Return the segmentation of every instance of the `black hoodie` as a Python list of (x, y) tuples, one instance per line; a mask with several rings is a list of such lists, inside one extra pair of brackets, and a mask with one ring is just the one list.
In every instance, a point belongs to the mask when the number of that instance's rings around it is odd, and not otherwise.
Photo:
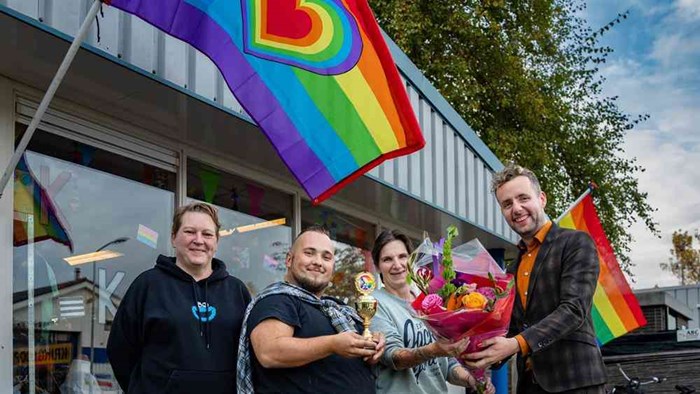
[(245, 310), (251, 298), (249, 292), (240, 280), (228, 274), (223, 262), (213, 258), (211, 276), (197, 282), (175, 264), (175, 258), (160, 255), (155, 267), (140, 274), (130, 286), (119, 307), (114, 319), (107, 346), (108, 357), (120, 386), (128, 393), (236, 393), (236, 365), (239, 336)]

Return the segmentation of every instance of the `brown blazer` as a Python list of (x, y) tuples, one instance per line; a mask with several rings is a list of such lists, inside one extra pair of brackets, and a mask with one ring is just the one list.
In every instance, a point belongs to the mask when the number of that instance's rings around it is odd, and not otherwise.
[[(599, 262), (596, 248), (590, 236), (584, 232), (564, 229), (553, 224), (540, 248), (532, 271), (527, 294), (527, 306), (524, 311), (520, 298), (516, 295), (509, 335), (521, 334), (530, 346), (529, 356), (535, 378), (541, 387), (550, 392), (557, 392), (606, 383), (606, 375), (601, 354), (594, 331), (591, 315), (592, 301), (599, 273)], [(518, 356), (518, 374), (522, 377), (526, 362), (522, 356)], [(520, 261), (519, 257), (515, 264), (508, 267), (508, 272), (516, 274)]]

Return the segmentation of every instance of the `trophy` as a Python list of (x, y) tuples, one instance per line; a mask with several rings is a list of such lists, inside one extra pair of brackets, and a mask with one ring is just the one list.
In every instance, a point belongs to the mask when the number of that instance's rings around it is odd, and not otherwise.
[(375, 314), (377, 310), (377, 300), (370, 295), (376, 288), (376, 282), (372, 273), (366, 272), (362, 272), (355, 276), (355, 281), (354, 281), (357, 291), (361, 294), (355, 303), (356, 309), (358, 314), (363, 320), (364, 330), (362, 336), (368, 339), (372, 339), (372, 335), (369, 329), (371, 319)]

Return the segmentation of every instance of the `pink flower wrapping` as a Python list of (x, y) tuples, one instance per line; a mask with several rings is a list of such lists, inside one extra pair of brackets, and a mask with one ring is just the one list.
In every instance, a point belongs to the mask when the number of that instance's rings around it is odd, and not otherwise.
[[(465, 353), (477, 352), (481, 342), (487, 339), (507, 334), (515, 296), (513, 275), (506, 274), (476, 239), (449, 250), (451, 243), (449, 237), (443, 252), (437, 249), (432, 242), (426, 241), (417, 248), (409, 265), (410, 271), (414, 274), (419, 269), (424, 272), (424, 268), (433, 265), (431, 271), (436, 273), (427, 286), (420, 286), (422, 292), (411, 305), (416, 313), (436, 336), (454, 341), (469, 337), (470, 341)], [(485, 297), (490, 305), (485, 309), (467, 309), (463, 307), (449, 311), (431, 306), (430, 310), (423, 308), (424, 299), (431, 298), (430, 304), (435, 305), (437, 297), (445, 301), (449, 295), (462, 291), (469, 292), (473, 291), (476, 283), (476, 292)], [(486, 386), (485, 370), (470, 370), (477, 381), (477, 391), (482, 392)], [(442, 260), (445, 254), (452, 260), (446, 270)], [(441, 293), (442, 297), (436, 294)]]

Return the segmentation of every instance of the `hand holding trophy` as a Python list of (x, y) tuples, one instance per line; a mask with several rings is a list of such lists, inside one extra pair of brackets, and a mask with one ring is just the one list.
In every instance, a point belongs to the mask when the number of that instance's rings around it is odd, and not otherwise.
[(358, 314), (363, 320), (364, 331), (362, 335), (368, 339), (372, 339), (372, 335), (369, 329), (371, 319), (375, 314), (377, 310), (377, 301), (374, 297), (370, 295), (376, 288), (376, 282), (373, 275), (369, 272), (362, 272), (355, 276), (355, 286), (357, 290), (361, 295), (358, 299), (355, 304)]

